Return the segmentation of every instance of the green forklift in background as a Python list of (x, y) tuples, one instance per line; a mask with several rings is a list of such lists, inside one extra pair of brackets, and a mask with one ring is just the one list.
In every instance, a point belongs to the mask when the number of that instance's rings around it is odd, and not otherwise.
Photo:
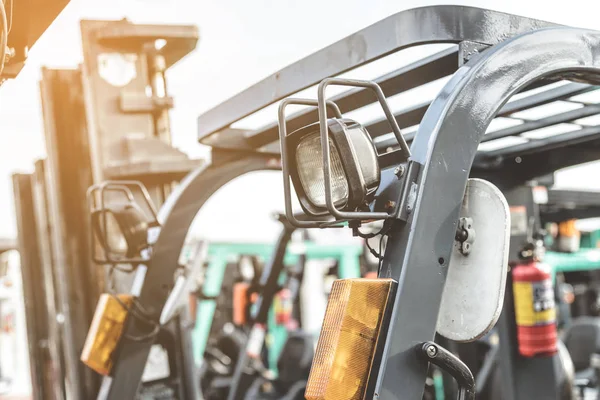
[[(337, 278), (353, 278), (368, 276), (369, 272), (376, 272), (378, 264), (367, 257), (364, 243), (323, 244), (313, 240), (307, 230), (296, 231), (283, 216), (277, 215), (284, 227), (276, 244), (207, 242), (202, 271), (199, 275), (196, 288), (191, 295), (191, 311), (194, 315), (195, 325), (192, 335), (195, 361), (200, 365), (201, 386), (205, 399), (241, 399), (302, 398), (322, 318), (316, 303), (320, 300), (325, 305), (329, 290), (327, 283)], [(312, 276), (310, 296), (301, 296), (303, 282), (306, 276)], [(310, 319), (317, 323), (306, 323)]]

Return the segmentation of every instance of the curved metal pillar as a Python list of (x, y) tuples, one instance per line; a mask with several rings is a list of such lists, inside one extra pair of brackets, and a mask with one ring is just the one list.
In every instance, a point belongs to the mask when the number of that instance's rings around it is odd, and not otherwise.
[(424, 117), (411, 148), (414, 162), (420, 164), (416, 204), (408, 222), (397, 221), (392, 229), (380, 276), (396, 278), (399, 283), (382, 363), (377, 380), (375, 399), (421, 399), (428, 363), (419, 361), (414, 352), (415, 345), (434, 338), (438, 311), (464, 190), (477, 149), (492, 119), (513, 94), (541, 77), (560, 74), (589, 80), (600, 75), (600, 33), (587, 30), (558, 27), (526, 33), (490, 48), (471, 60), (458, 70), (433, 102)]
[[(138, 299), (154, 320), (158, 322), (163, 307), (173, 286), (175, 272), (178, 267), (178, 260), (189, 229), (197, 213), (208, 199), (220, 188), (238, 176), (254, 171), (280, 169), (278, 160), (259, 155), (255, 155), (216, 166), (208, 164), (190, 173), (178, 186), (159, 211), (158, 218), (161, 223), (161, 229), (154, 244), (152, 258), (148, 264), (143, 287)], [(132, 385), (131, 382), (140, 382), (153, 341), (151, 340), (140, 342), (128, 338), (146, 334), (149, 328), (132, 318), (127, 321), (126, 330), (114, 358), (112, 376), (104, 380), (98, 399), (136, 399), (137, 385)]]

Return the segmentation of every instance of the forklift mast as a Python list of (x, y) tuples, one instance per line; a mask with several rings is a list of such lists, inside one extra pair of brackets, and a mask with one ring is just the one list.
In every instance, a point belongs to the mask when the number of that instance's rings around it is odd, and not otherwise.
[[(18, 213), (20, 246), (24, 268), (43, 271), (38, 296), (47, 300), (49, 316), (44, 328), (38, 331), (31, 341), (47, 343), (48, 349), (36, 364), (51, 378), (41, 387), (57, 399), (89, 399), (104, 396), (115, 398), (135, 398), (116, 394), (109, 377), (100, 382), (98, 375), (85, 367), (79, 359), (100, 293), (111, 290), (128, 294), (141, 268), (135, 273), (111, 272), (111, 265), (93, 265), (91, 254), (94, 246), (89, 240), (90, 225), (86, 193), (89, 187), (107, 180), (140, 181), (148, 188), (154, 204), (160, 206), (169, 195), (174, 184), (203, 162), (187, 158), (186, 154), (172, 147), (169, 117), (169, 109), (173, 107), (173, 98), (169, 96), (165, 72), (195, 48), (198, 40), (198, 30), (195, 26), (173, 25), (137, 25), (126, 20), (114, 21), (82, 20), (81, 25), (84, 58), (82, 65), (75, 69), (43, 69), (40, 83), (45, 135), (48, 158), (36, 163), (34, 175), (15, 175), (15, 199)], [(187, 324), (175, 317), (160, 333), (156, 351), (167, 353), (166, 377), (164, 363), (150, 365), (143, 391), (166, 393), (177, 398), (192, 398), (196, 395), (191, 346), (184, 338), (189, 334)], [(134, 390), (140, 386), (140, 379), (135, 379)], [(36, 393), (36, 400), (48, 398)], [(26, 254), (39, 254), (34, 259)]]

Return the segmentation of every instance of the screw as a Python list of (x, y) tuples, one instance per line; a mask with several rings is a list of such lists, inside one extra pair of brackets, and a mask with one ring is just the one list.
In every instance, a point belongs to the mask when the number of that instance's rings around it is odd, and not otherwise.
[(405, 167), (403, 165), (399, 165), (399, 166), (395, 168), (394, 173), (398, 178), (400, 178), (404, 175), (405, 171)]
[(387, 210), (391, 210), (395, 208), (396, 204), (394, 201), (389, 200), (389, 201), (386, 202), (385, 207)]
[(435, 358), (437, 354), (437, 348), (433, 345), (429, 345), (426, 350), (427, 355), (431, 358)]

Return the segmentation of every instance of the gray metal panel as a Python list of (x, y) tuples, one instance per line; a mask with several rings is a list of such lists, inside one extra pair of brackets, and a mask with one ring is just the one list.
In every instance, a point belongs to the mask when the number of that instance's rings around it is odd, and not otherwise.
[[(414, 399), (422, 395), (427, 367), (425, 363), (416, 362), (413, 349), (416, 343), (433, 339), (444, 280), (444, 270), (452, 248), (458, 215), (468, 175), (478, 147), (491, 121), (511, 96), (540, 77), (568, 70), (600, 75), (600, 33), (570, 28), (552, 28), (538, 31), (509, 40), (491, 48), (459, 69), (429, 108), (412, 145), (413, 161), (422, 165), (416, 204), (408, 227), (398, 221), (390, 234), (381, 276), (390, 276), (398, 280), (399, 284), (383, 363), (378, 380), (380, 399)], [(555, 387), (547, 384), (541, 370), (538, 379), (529, 382), (531, 388), (536, 390), (537, 398), (558, 399)]]
[(429, 43), (458, 43), (464, 40), (486, 44), (496, 44), (510, 37), (544, 27), (556, 25), (548, 22), (477, 8), (458, 6), (430, 6), (400, 12), (361, 30), (286, 67), (203, 114), (198, 117), (198, 138), (203, 138), (287, 96), (319, 83), (322, 79), (336, 75), (407, 47)]

